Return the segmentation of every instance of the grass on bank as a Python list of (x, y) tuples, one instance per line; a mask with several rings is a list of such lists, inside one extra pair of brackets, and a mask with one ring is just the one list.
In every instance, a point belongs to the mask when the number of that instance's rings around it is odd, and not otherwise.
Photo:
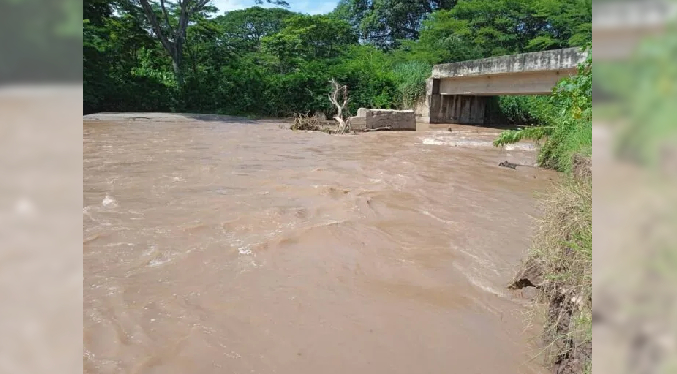
[(566, 172), (567, 178), (541, 199), (544, 216), (539, 221), (529, 254), (521, 272), (521, 276), (529, 272), (531, 278), (528, 283), (540, 288), (540, 301), (547, 305), (544, 330), (546, 365), (551, 365), (560, 373), (584, 373), (590, 371), (592, 350), (592, 173), (590, 158), (592, 151), (592, 53), (588, 48), (588, 59), (580, 65), (577, 76), (564, 78), (557, 84), (547, 106), (541, 101), (534, 101), (534, 114), (530, 116), (539, 120), (539, 125), (505, 131), (495, 140), (494, 145), (500, 146), (526, 139), (542, 142), (538, 158), (540, 166)]
[(569, 365), (571, 361), (576, 361), (580, 371), (574, 372), (584, 372), (586, 366), (590, 366), (592, 344), (592, 179), (577, 180), (572, 178), (557, 187), (541, 201), (544, 213), (539, 224), (528, 259), (530, 265), (539, 269), (543, 275), (541, 286), (541, 298), (548, 306), (544, 337), (546, 345), (546, 363), (558, 366)]

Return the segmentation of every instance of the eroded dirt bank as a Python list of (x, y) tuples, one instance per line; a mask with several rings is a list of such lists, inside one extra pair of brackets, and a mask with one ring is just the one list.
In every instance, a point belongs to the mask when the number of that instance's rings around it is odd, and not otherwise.
[(459, 127), (453, 131), (361, 134), (341, 136), (287, 131), (273, 121), (240, 120), (228, 117), (194, 118), (143, 114), (135, 120), (122, 117), (86, 117), (84, 125), (84, 368), (90, 373), (137, 372), (149, 373), (222, 372), (245, 373), (401, 373), (424, 372), (494, 373), (546, 373), (533, 357), (540, 342), (540, 328), (525, 329), (526, 302), (505, 289), (530, 242), (532, 215), (537, 214), (535, 194), (548, 188), (556, 174), (530, 167), (504, 168), (496, 165), (504, 160), (532, 165), (537, 154), (523, 146), (502, 150), (489, 146), (494, 134)]

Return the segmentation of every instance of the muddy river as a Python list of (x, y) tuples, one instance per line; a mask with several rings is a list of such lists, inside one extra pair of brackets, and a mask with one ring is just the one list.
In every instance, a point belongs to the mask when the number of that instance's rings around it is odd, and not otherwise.
[(273, 121), (171, 121), (141, 119), (112, 121), (84, 121), (84, 371), (92, 373), (543, 373), (538, 357), (538, 326), (529, 327), (527, 302), (505, 288), (529, 244), (538, 193), (545, 192), (557, 175), (525, 165), (514, 170), (497, 166), (503, 160), (533, 165), (536, 154), (527, 144), (500, 150), (490, 146), (497, 130), (457, 126), (450, 131), (382, 132), (340, 136), (289, 131)]

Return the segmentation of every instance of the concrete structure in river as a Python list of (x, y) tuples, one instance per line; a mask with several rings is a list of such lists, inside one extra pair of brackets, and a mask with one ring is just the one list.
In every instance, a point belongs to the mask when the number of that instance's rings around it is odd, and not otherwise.
[(383, 129), (416, 131), (416, 113), (412, 110), (371, 109), (363, 108), (359, 108), (356, 117), (350, 117), (351, 129), (359, 131), (366, 130)]
[(486, 124), (495, 121), (495, 108), (491, 104), (491, 96), (502, 95), (549, 94), (556, 83), (562, 78), (576, 73), (578, 64), (584, 61), (587, 55), (578, 48), (570, 48), (504, 56), (437, 65), (433, 66), (432, 75), (428, 80), (425, 104), (418, 108), (424, 122), (440, 123)]

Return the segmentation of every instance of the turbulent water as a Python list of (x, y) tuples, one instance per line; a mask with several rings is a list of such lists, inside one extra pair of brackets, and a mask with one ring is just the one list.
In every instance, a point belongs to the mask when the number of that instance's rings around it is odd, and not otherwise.
[(540, 373), (537, 332), (527, 328), (527, 303), (504, 288), (529, 244), (537, 193), (546, 191), (555, 174), (525, 165), (514, 170), (496, 166), (503, 160), (533, 165), (536, 153), (523, 145), (503, 150), (490, 146), (496, 131), (457, 127), (454, 131), (382, 132), (340, 136), (288, 131), (271, 122), (239, 121), (191, 121), (169, 122), (147, 121), (86, 121), (84, 125), (84, 370), (92, 373)]

